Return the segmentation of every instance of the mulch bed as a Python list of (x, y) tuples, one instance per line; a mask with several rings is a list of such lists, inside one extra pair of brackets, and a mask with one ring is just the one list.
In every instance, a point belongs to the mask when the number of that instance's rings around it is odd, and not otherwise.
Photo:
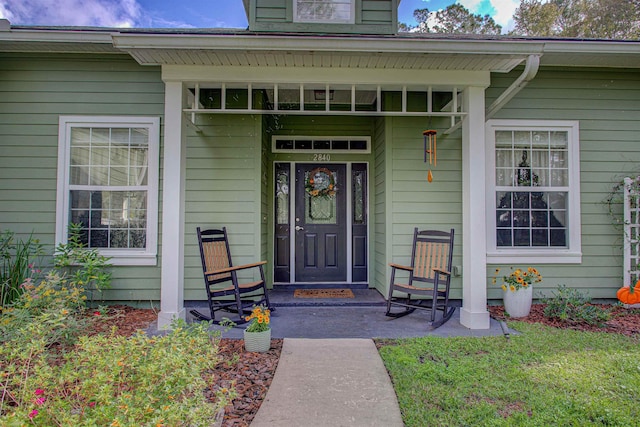
[[(221, 339), (219, 354), (224, 358), (209, 376), (213, 382), (207, 391), (212, 397), (217, 389), (233, 386), (239, 395), (225, 410), (223, 425), (236, 427), (249, 426), (264, 399), (275, 372), (282, 348), (283, 340), (273, 338), (271, 349), (265, 353), (245, 352), (242, 340)], [(612, 318), (601, 327), (583, 324), (568, 324), (545, 318), (543, 314), (545, 304), (534, 304), (529, 316), (515, 320), (533, 323), (540, 323), (559, 328), (568, 328), (584, 331), (595, 331), (621, 334), (632, 337), (640, 337), (640, 309), (630, 310), (616, 305), (610, 306)], [(138, 329), (146, 329), (157, 317), (157, 312), (149, 309), (137, 309), (125, 306), (109, 307), (109, 321), (95, 332), (109, 332), (114, 325), (118, 334), (131, 335)], [(492, 317), (501, 320), (511, 321), (504, 315), (504, 306), (490, 306), (489, 310)]]
[(618, 305), (603, 305), (611, 311), (611, 319), (601, 326), (582, 323), (568, 323), (555, 319), (545, 318), (544, 313), (545, 304), (533, 304), (530, 313), (527, 317), (515, 319), (510, 319), (504, 315), (504, 306), (489, 306), (490, 315), (496, 319), (509, 321), (514, 320), (532, 323), (540, 323), (557, 328), (572, 329), (582, 331), (600, 332), (615, 333), (630, 336), (640, 337), (640, 309), (628, 309)]

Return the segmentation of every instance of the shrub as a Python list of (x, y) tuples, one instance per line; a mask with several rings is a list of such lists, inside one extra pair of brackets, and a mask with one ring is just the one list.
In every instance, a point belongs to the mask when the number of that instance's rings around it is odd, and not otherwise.
[[(113, 334), (81, 337), (74, 352), (66, 354), (61, 364), (48, 363), (47, 357), (36, 349), (42, 342), (25, 343), (18, 352), (3, 346), (2, 359), (7, 364), (3, 366), (3, 389), (7, 391), (3, 403), (1, 423), (21, 425), (30, 422), (36, 425), (111, 425), (115, 426), (142, 425), (199, 426), (210, 425), (218, 410), (224, 407), (234, 395), (232, 391), (224, 389), (217, 390), (215, 404), (210, 404), (204, 394), (207, 383), (202, 376), (219, 362), (217, 339), (207, 331), (209, 324), (203, 323), (190, 325), (175, 323), (173, 331), (163, 337), (150, 337), (141, 332), (129, 338)], [(7, 358), (18, 356), (18, 361)]]
[(25, 240), (16, 239), (15, 232), (6, 230), (0, 234), (0, 307), (5, 307), (15, 301), (22, 293), (21, 285), (27, 280), (33, 280), (35, 275), (39, 272), (35, 267), (35, 262), (41, 258), (44, 253), (42, 244), (31, 235)]
[(605, 308), (595, 305), (590, 304), (591, 298), (581, 293), (576, 289), (566, 287), (566, 285), (559, 285), (557, 291), (553, 293), (553, 298), (543, 298), (542, 302), (546, 304), (544, 311), (544, 315), (549, 318), (556, 319), (566, 323), (573, 324), (586, 323), (592, 325), (599, 325), (610, 319), (610, 312)]

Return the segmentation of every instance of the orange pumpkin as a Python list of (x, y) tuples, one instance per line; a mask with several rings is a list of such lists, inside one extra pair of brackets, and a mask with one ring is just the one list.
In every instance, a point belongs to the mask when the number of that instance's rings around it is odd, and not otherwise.
[(633, 288), (627, 286), (620, 288), (617, 292), (617, 297), (622, 303), (631, 305), (632, 304), (636, 304), (640, 303), (640, 279)]

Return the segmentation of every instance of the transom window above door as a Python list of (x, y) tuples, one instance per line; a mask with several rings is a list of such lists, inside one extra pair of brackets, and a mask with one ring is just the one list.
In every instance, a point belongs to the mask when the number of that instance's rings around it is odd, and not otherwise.
[(351, 153), (355, 154), (370, 153), (370, 147), (371, 137), (347, 137), (325, 136), (321, 137), (315, 136), (286, 136), (274, 135), (272, 138), (272, 152), (332, 152)]

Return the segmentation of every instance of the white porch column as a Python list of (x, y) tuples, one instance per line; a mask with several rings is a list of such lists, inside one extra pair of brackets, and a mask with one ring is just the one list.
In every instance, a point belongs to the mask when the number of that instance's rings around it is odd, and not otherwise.
[(486, 245), (485, 174), (486, 155), (485, 146), (485, 118), (484, 87), (471, 86), (466, 89), (463, 94), (464, 111), (468, 114), (462, 125), (462, 137), (463, 241), (463, 304), (460, 316), (461, 324), (471, 329), (488, 329), (490, 323), (489, 314), (486, 307), (487, 303), (486, 276)]
[(184, 298), (184, 221), (185, 187), (186, 141), (182, 117), (183, 101), (183, 87), (181, 82), (165, 82), (165, 107), (163, 173), (162, 238), (161, 293), (160, 311), (158, 315), (158, 328), (169, 328), (172, 320), (178, 318), (185, 319)]

